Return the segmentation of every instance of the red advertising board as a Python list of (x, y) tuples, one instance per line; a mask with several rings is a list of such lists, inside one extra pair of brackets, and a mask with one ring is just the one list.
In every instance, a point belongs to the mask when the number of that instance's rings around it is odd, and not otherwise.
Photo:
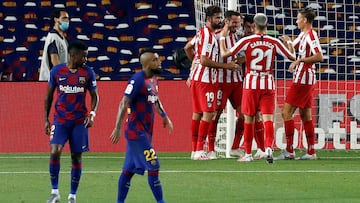
[[(49, 138), (45, 135), (44, 124), (44, 99), (47, 86), (47, 82), (1, 82), (0, 87), (0, 152), (49, 152)], [(325, 135), (326, 147), (333, 147), (331, 130), (333, 121), (339, 121), (340, 129), (345, 129), (345, 135), (340, 135), (340, 142), (346, 145), (346, 149), (357, 148), (357, 140), (353, 141), (356, 144), (350, 145), (351, 137), (357, 136), (356, 131), (358, 124), (351, 132), (350, 124), (351, 120), (357, 122), (360, 116), (360, 85), (355, 81), (319, 81), (314, 96), (314, 107), (313, 111), (315, 127), (317, 125), (317, 131)], [(160, 81), (159, 86), (160, 98), (167, 112), (174, 124), (174, 130), (173, 134), (169, 134), (168, 129), (164, 129), (161, 125), (160, 116), (156, 116), (154, 132), (153, 145), (157, 151), (166, 151), (181, 152), (190, 151), (191, 147), (191, 133), (190, 129), (191, 119), (191, 104), (190, 91), (186, 86), (184, 81)], [(99, 81), (98, 84), (100, 99), (99, 107), (94, 125), (90, 130), (90, 149), (94, 152), (106, 152), (125, 151), (125, 139), (122, 137), (119, 144), (115, 145), (111, 144), (109, 137), (113, 129), (120, 99), (121, 99), (126, 83), (125, 81), (118, 82), (112, 81)], [(277, 81), (278, 92), (277, 99), (278, 108), (281, 108), (284, 100), (284, 82), (289, 86), (291, 81)], [(281, 142), (282, 138), (281, 131), (281, 124), (278, 124), (276, 131), (276, 147), (281, 148)], [(297, 130), (301, 133), (301, 128), (298, 116), (297, 117)], [(322, 140), (318, 141), (318, 147), (323, 148)], [(327, 118), (335, 118), (329, 123)], [(332, 102), (337, 98), (338, 102)], [(302, 147), (300, 141), (298, 147)]]

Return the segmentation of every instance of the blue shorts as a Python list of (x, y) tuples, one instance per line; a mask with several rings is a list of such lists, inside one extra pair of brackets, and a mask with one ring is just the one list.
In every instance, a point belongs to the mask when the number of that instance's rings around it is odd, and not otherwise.
[(152, 146), (150, 141), (144, 133), (138, 132), (141, 133), (138, 140), (131, 140), (127, 139), (126, 155), (125, 160), (123, 166), (123, 170), (138, 174), (143, 175), (145, 170), (151, 171), (155, 171), (159, 169), (160, 168), (160, 164), (156, 153)]
[(69, 141), (70, 148), (71, 152), (72, 152), (76, 153), (89, 151), (88, 136), (88, 130), (83, 123), (81, 124), (67, 123), (65, 124), (54, 124), (52, 127), (51, 131), (52, 137), (50, 140), (50, 144), (59, 144), (63, 146), (64, 146), (67, 141)]

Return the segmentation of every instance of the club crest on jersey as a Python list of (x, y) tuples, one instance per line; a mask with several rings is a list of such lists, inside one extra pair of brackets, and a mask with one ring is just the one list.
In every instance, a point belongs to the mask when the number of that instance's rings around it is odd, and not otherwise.
[(86, 80), (86, 78), (84, 77), (79, 77), (79, 83), (81, 84), (85, 84)]

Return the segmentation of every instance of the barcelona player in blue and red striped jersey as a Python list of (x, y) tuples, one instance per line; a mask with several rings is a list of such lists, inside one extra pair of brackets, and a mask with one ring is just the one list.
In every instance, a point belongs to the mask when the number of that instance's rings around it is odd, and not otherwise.
[[(85, 65), (87, 54), (87, 45), (80, 41), (75, 41), (69, 45), (68, 50), (70, 57), (68, 64), (60, 64), (56, 66), (51, 70), (47, 94), (45, 100), (45, 128), (46, 134), (50, 135), (50, 142), (51, 148), (49, 169), (52, 188), (51, 194), (47, 202), (50, 203), (58, 202), (60, 198), (58, 186), (59, 173), (60, 169), (60, 158), (64, 145), (69, 141), (72, 162), (71, 177), (71, 185), (68, 200), (69, 203), (76, 203), (76, 195), (82, 171), (82, 153), (89, 150), (88, 145), (88, 128), (92, 126), (98, 105), (99, 98), (97, 90), (95, 75), (94, 71), (89, 67)], [(54, 123), (50, 129), (49, 115), (55, 90), (58, 96), (55, 105)], [(86, 92), (90, 91), (91, 101), (91, 110), (89, 114), (86, 105)]]
[(125, 90), (124, 95), (120, 103), (115, 127), (110, 137), (112, 143), (117, 143), (120, 137), (122, 124), (126, 113), (128, 113), (128, 117), (126, 122), (125, 137), (127, 141), (126, 156), (123, 166), (123, 170), (119, 178), (118, 185), (118, 194), (117, 203), (123, 203), (127, 195), (130, 185), (130, 181), (134, 174), (138, 174), (143, 175), (146, 169), (148, 172), (148, 182), (155, 198), (158, 203), (163, 203), (162, 187), (158, 176), (160, 165), (157, 155), (152, 145), (152, 141), (154, 117), (154, 111), (158, 112), (163, 119), (163, 123), (164, 127), (169, 126), (170, 132), (173, 130), (173, 125), (166, 113), (158, 97), (158, 89), (157, 80), (155, 76), (161, 73), (161, 63), (158, 54), (150, 49), (144, 49), (140, 54), (140, 61), (144, 70), (135, 74), (131, 77)]

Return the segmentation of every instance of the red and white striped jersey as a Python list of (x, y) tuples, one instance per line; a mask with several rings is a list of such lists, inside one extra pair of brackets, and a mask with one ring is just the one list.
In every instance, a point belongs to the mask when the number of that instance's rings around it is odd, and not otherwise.
[(275, 86), (273, 74), (273, 68), (276, 54), (279, 54), (286, 58), (295, 57), (295, 54), (293, 54), (284, 46), (280, 40), (265, 34), (253, 34), (255, 35), (248, 36), (241, 39), (230, 50), (232, 53), (234, 55), (242, 51), (245, 51), (246, 65), (244, 83), (243, 89), (274, 90)]
[[(195, 57), (196, 50), (195, 44), (196, 40), (196, 35), (194, 35), (194, 37), (190, 40), (190, 44), (193, 46), (193, 50), (194, 56)], [(193, 76), (194, 70), (195, 68), (193, 64), (194, 64), (195, 59), (196, 58), (194, 58), (192, 62), (191, 68), (189, 74), (190, 79), (192, 79), (192, 74)]]
[[(292, 42), (294, 47), (294, 48), (298, 50), (298, 59), (308, 57), (316, 54), (320, 52), (321, 52), (321, 48), (318, 36), (316, 32), (314, 30), (310, 29), (307, 33), (301, 32), (297, 38)], [(316, 83), (315, 65), (312, 63), (308, 63), (300, 62), (300, 64), (296, 67), (294, 72), (293, 75), (293, 83), (312, 85)]]
[[(242, 77), (242, 73), (240, 70), (236, 70), (236, 71), (228, 69), (218, 68), (217, 71), (217, 75), (216, 82), (221, 83), (236, 83), (241, 82), (243, 81)], [(226, 36), (225, 40), (225, 44), (226, 48), (231, 49), (229, 48), (233, 47), (238, 40), (238, 36), (234, 33), (230, 33), (230, 35)], [(226, 58), (219, 58), (219, 62), (224, 63), (228, 63), (236, 60), (236, 55), (233, 55)], [(222, 29), (215, 31), (216, 37), (216, 39), (219, 40)]]
[(203, 26), (197, 33), (195, 43), (195, 54), (194, 58), (195, 62), (194, 69), (193, 73), (190, 76), (193, 81), (197, 81), (207, 83), (213, 83), (215, 82), (216, 74), (216, 69), (214, 68), (209, 67), (201, 65), (200, 60), (201, 56), (205, 56), (209, 58), (211, 60), (218, 62), (219, 60), (219, 47), (218, 42), (215, 37), (215, 33), (211, 32), (211, 31), (207, 26)]

